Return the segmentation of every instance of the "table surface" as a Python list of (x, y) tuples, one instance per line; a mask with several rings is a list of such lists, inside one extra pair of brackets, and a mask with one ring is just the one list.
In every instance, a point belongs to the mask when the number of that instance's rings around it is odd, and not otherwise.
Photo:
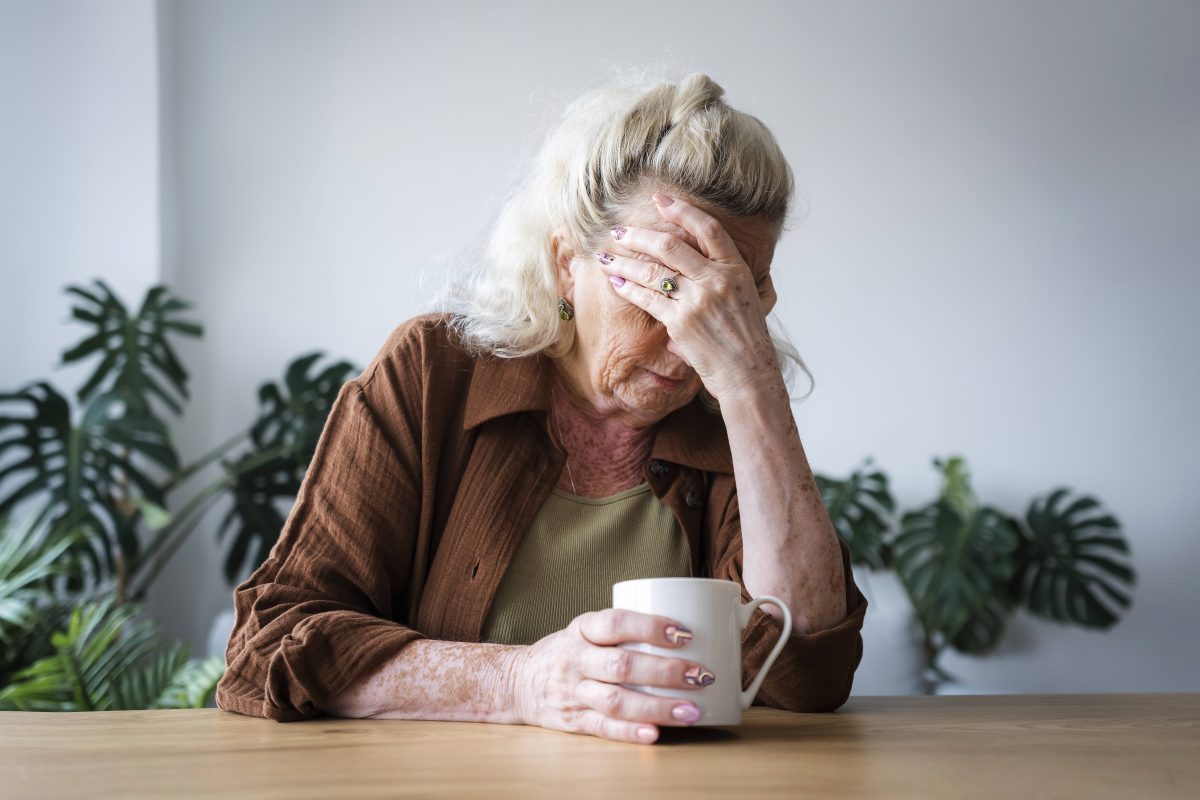
[(625, 744), (532, 727), (471, 723), (326, 719), (282, 724), (209, 709), (60, 714), (0, 712), (0, 796), (17, 797), (185, 797), (328, 798), (419, 796), (485, 797), (570, 796), (687, 797), (1019, 797), (1195, 797), (1200, 781), (1200, 694), (1097, 694), (916, 697), (853, 697), (835, 714), (795, 714), (755, 706), (739, 728), (668, 729), (656, 745)]

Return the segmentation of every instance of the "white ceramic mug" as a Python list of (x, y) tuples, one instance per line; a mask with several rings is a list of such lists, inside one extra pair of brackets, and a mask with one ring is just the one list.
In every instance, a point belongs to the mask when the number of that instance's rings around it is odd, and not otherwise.
[[(663, 656), (676, 656), (697, 662), (713, 672), (716, 679), (710, 686), (692, 690), (642, 686), (628, 686), (653, 695), (686, 699), (696, 703), (702, 714), (694, 726), (740, 725), (743, 711), (749, 708), (769, 670), (784, 646), (792, 628), (791, 610), (778, 598), (765, 595), (745, 604), (740, 603), (741, 592), (739, 584), (728, 580), (682, 577), (627, 580), (613, 584), (613, 608), (664, 616), (679, 622), (693, 633), (692, 641), (680, 648), (659, 647), (642, 642), (620, 644), (621, 648)], [(782, 634), (749, 687), (742, 691), (742, 666), (741, 635), (755, 609), (765, 603), (772, 603), (782, 610), (784, 617)]]

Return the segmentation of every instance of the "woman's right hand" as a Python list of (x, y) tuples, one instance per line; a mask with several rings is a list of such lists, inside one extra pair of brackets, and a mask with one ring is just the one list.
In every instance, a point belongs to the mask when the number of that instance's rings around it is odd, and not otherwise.
[(692, 637), (688, 630), (670, 618), (626, 610), (606, 609), (578, 615), (565, 629), (549, 635), (521, 651), (514, 672), (514, 701), (521, 723), (622, 741), (649, 743), (658, 739), (658, 725), (687, 726), (700, 719), (699, 707), (687, 700), (650, 695), (619, 685), (624, 684), (693, 690), (712, 684), (716, 677), (702, 664), (681, 658), (659, 656), (616, 647), (620, 643), (643, 642), (660, 647), (683, 647)]

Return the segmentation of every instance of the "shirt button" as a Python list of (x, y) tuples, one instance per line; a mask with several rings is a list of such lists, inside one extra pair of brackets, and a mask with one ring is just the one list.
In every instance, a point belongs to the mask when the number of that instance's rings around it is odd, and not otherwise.
[(650, 468), (651, 473), (660, 477), (666, 475), (669, 470), (669, 466), (661, 460), (656, 459), (651, 461)]
[(695, 492), (688, 492), (685, 496), (685, 502), (688, 507), (694, 510), (699, 510), (702, 506), (702, 498)]

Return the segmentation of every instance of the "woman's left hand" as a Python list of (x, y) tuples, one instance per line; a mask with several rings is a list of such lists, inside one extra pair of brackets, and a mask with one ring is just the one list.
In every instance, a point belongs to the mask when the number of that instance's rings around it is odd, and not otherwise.
[[(664, 196), (654, 195), (661, 217), (693, 234), (704, 255), (673, 234), (645, 227), (625, 227), (619, 239), (622, 245), (653, 260), (609, 254), (610, 263), (596, 255), (617, 293), (664, 324), (675, 345), (717, 401), (745, 392), (756, 392), (781, 376), (775, 350), (766, 323), (766, 312), (751, 270), (725, 228), (707, 212), (679, 197), (665, 206), (658, 202)], [(665, 278), (672, 278), (679, 288), (667, 295), (660, 286)]]

